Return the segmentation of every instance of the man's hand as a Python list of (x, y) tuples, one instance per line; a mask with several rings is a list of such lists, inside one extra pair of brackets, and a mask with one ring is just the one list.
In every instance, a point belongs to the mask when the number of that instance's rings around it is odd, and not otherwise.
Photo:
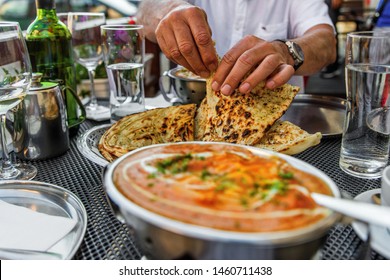
[(205, 78), (209, 77), (212, 71), (215, 71), (218, 65), (218, 60), (215, 48), (211, 36), (211, 30), (208, 24), (205, 12), (199, 8), (188, 4), (177, 7), (168, 13), (159, 23), (155, 32), (158, 43), (163, 53), (171, 60), (197, 74)]
[[(221, 90), (222, 94), (229, 95), (239, 86), (240, 93), (248, 93), (258, 84), (265, 79), (267, 87), (271, 89), (282, 85), (288, 81), (295, 72), (291, 64), (293, 63), (289, 55), (286, 47), (279, 43), (275, 42), (268, 42), (253, 36), (246, 36), (225, 54), (215, 75), (212, 85), (213, 90)], [(252, 73), (239, 85), (242, 79), (246, 76), (248, 72)]]

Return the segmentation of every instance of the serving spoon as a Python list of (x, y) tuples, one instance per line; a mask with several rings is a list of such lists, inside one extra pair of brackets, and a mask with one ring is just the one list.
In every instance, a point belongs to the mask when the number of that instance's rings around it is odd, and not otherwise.
[(334, 197), (317, 193), (311, 193), (311, 196), (317, 204), (328, 208), (357, 220), (371, 224), (385, 227), (390, 229), (390, 207), (377, 205), (358, 201), (339, 198)]

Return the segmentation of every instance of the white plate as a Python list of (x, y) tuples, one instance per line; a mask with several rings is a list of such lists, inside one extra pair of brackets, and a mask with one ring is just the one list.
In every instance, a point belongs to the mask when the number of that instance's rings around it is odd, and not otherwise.
[(109, 124), (105, 124), (103, 125), (96, 126), (84, 132), (77, 140), (77, 148), (79, 149), (80, 153), (84, 155), (88, 159), (97, 164), (104, 167), (110, 163), (103, 157), (99, 151), (98, 146), (99, 141), (102, 136), (107, 129), (112, 126)]
[(87, 221), (87, 215), (86, 210), (79, 198), (71, 192), (61, 187), (51, 184), (34, 181), (17, 181), (6, 181), (0, 182), (0, 199), (8, 203), (28, 208), (45, 214), (66, 217), (76, 220), (76, 225), (68, 234), (49, 249), (48, 252), (59, 254), (62, 259), (72, 259), (82, 242), (86, 231)]
[[(371, 233), (371, 247), (377, 252), (386, 258), (390, 260), (390, 230), (380, 226), (370, 225)], [(362, 240), (366, 240), (367, 236), (367, 226), (363, 223), (355, 221), (351, 224), (353, 228), (357, 234)], [(375, 190), (370, 190), (360, 194), (354, 198), (356, 200), (364, 202), (373, 203), (371, 196), (376, 193), (380, 193), (382, 191), (379, 189), (373, 189)]]

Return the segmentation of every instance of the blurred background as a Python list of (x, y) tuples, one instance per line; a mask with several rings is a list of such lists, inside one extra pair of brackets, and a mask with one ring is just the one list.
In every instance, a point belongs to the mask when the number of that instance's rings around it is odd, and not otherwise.
[[(338, 48), (339, 56), (339, 68), (329, 76), (322, 73), (306, 77), (306, 93), (317, 95), (330, 95), (338, 97), (345, 97), (344, 68), (343, 64), (344, 58), (345, 39), (348, 32), (361, 30), (367, 20), (374, 12), (379, 0), (344, 0), (338, 12), (336, 22), (337, 34), (339, 42)], [(136, 21), (135, 17), (139, 4), (141, 0), (56, 0), (57, 12), (78, 11), (105, 12), (108, 23), (113, 22), (118, 22), (123, 23)], [(171, 65), (161, 53), (157, 45), (147, 41), (146, 46), (146, 52), (150, 54), (149, 59), (145, 68), (145, 80), (146, 96), (152, 96), (156, 95), (159, 89), (158, 80), (164, 71), (169, 70)], [(18, 21), (21, 25), (25, 30), (34, 18), (36, 13), (34, 0), (0, 0), (0, 20)], [(104, 67), (101, 64), (96, 73), (96, 88), (98, 97), (108, 91)], [(80, 90), (88, 94), (89, 85), (88, 84), (86, 71), (84, 67), (77, 67)]]
[[(141, 0), (56, 0), (56, 7), (57, 13), (73, 11), (74, 12), (88, 11), (89, 12), (102, 12), (106, 14), (107, 23), (132, 23), (136, 22), (135, 16), (137, 12), (138, 6)], [(30, 23), (35, 19), (36, 15), (35, 0), (0, 0), (0, 21), (15, 21), (19, 22), (23, 30), (26, 30)], [(154, 96), (158, 91), (158, 79), (160, 75), (160, 51), (157, 45), (150, 42), (146, 42), (147, 61), (145, 68), (145, 87), (147, 96)], [(96, 93), (98, 98), (108, 98), (108, 83), (105, 68), (102, 62), (96, 70), (95, 83)], [(85, 67), (78, 65), (76, 67), (78, 83), (78, 89), (80, 97), (85, 97), (89, 95), (90, 88), (88, 74)]]
[[(57, 12), (80, 11), (100, 12), (104, 12), (108, 18), (114, 19), (115, 18), (130, 17), (136, 14), (138, 5), (141, 0), (136, 1), (124, 0), (56, 0), (56, 4)], [(35, 0), (0, 0), (0, 20), (13, 21), (18, 21), (23, 29), (26, 29), (35, 17), (36, 15), (35, 4)]]

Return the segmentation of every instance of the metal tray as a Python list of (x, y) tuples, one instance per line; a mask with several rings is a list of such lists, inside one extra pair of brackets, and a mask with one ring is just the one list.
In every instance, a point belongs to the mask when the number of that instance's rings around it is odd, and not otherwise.
[(346, 100), (341, 98), (324, 96), (319, 96), (304, 94), (298, 94), (286, 112), (281, 119), (289, 121), (310, 133), (321, 132), (324, 137), (334, 136), (338, 136), (342, 134), (346, 107)]
[(60, 216), (70, 218), (76, 221), (75, 227), (63, 238), (48, 250), (48, 252), (57, 254), (62, 259), (72, 259), (80, 246), (85, 234), (87, 225), (87, 215), (85, 207), (76, 195), (69, 191), (61, 187), (52, 184), (34, 181), (19, 181), (13, 180), (0, 182), (0, 199), (8, 203), (32, 209), (35, 211), (51, 215)]
[(103, 124), (105, 125), (96, 126), (84, 132), (77, 140), (77, 147), (81, 154), (93, 162), (103, 167), (110, 163), (100, 154), (98, 148), (98, 144), (100, 139), (104, 133), (112, 124)]

